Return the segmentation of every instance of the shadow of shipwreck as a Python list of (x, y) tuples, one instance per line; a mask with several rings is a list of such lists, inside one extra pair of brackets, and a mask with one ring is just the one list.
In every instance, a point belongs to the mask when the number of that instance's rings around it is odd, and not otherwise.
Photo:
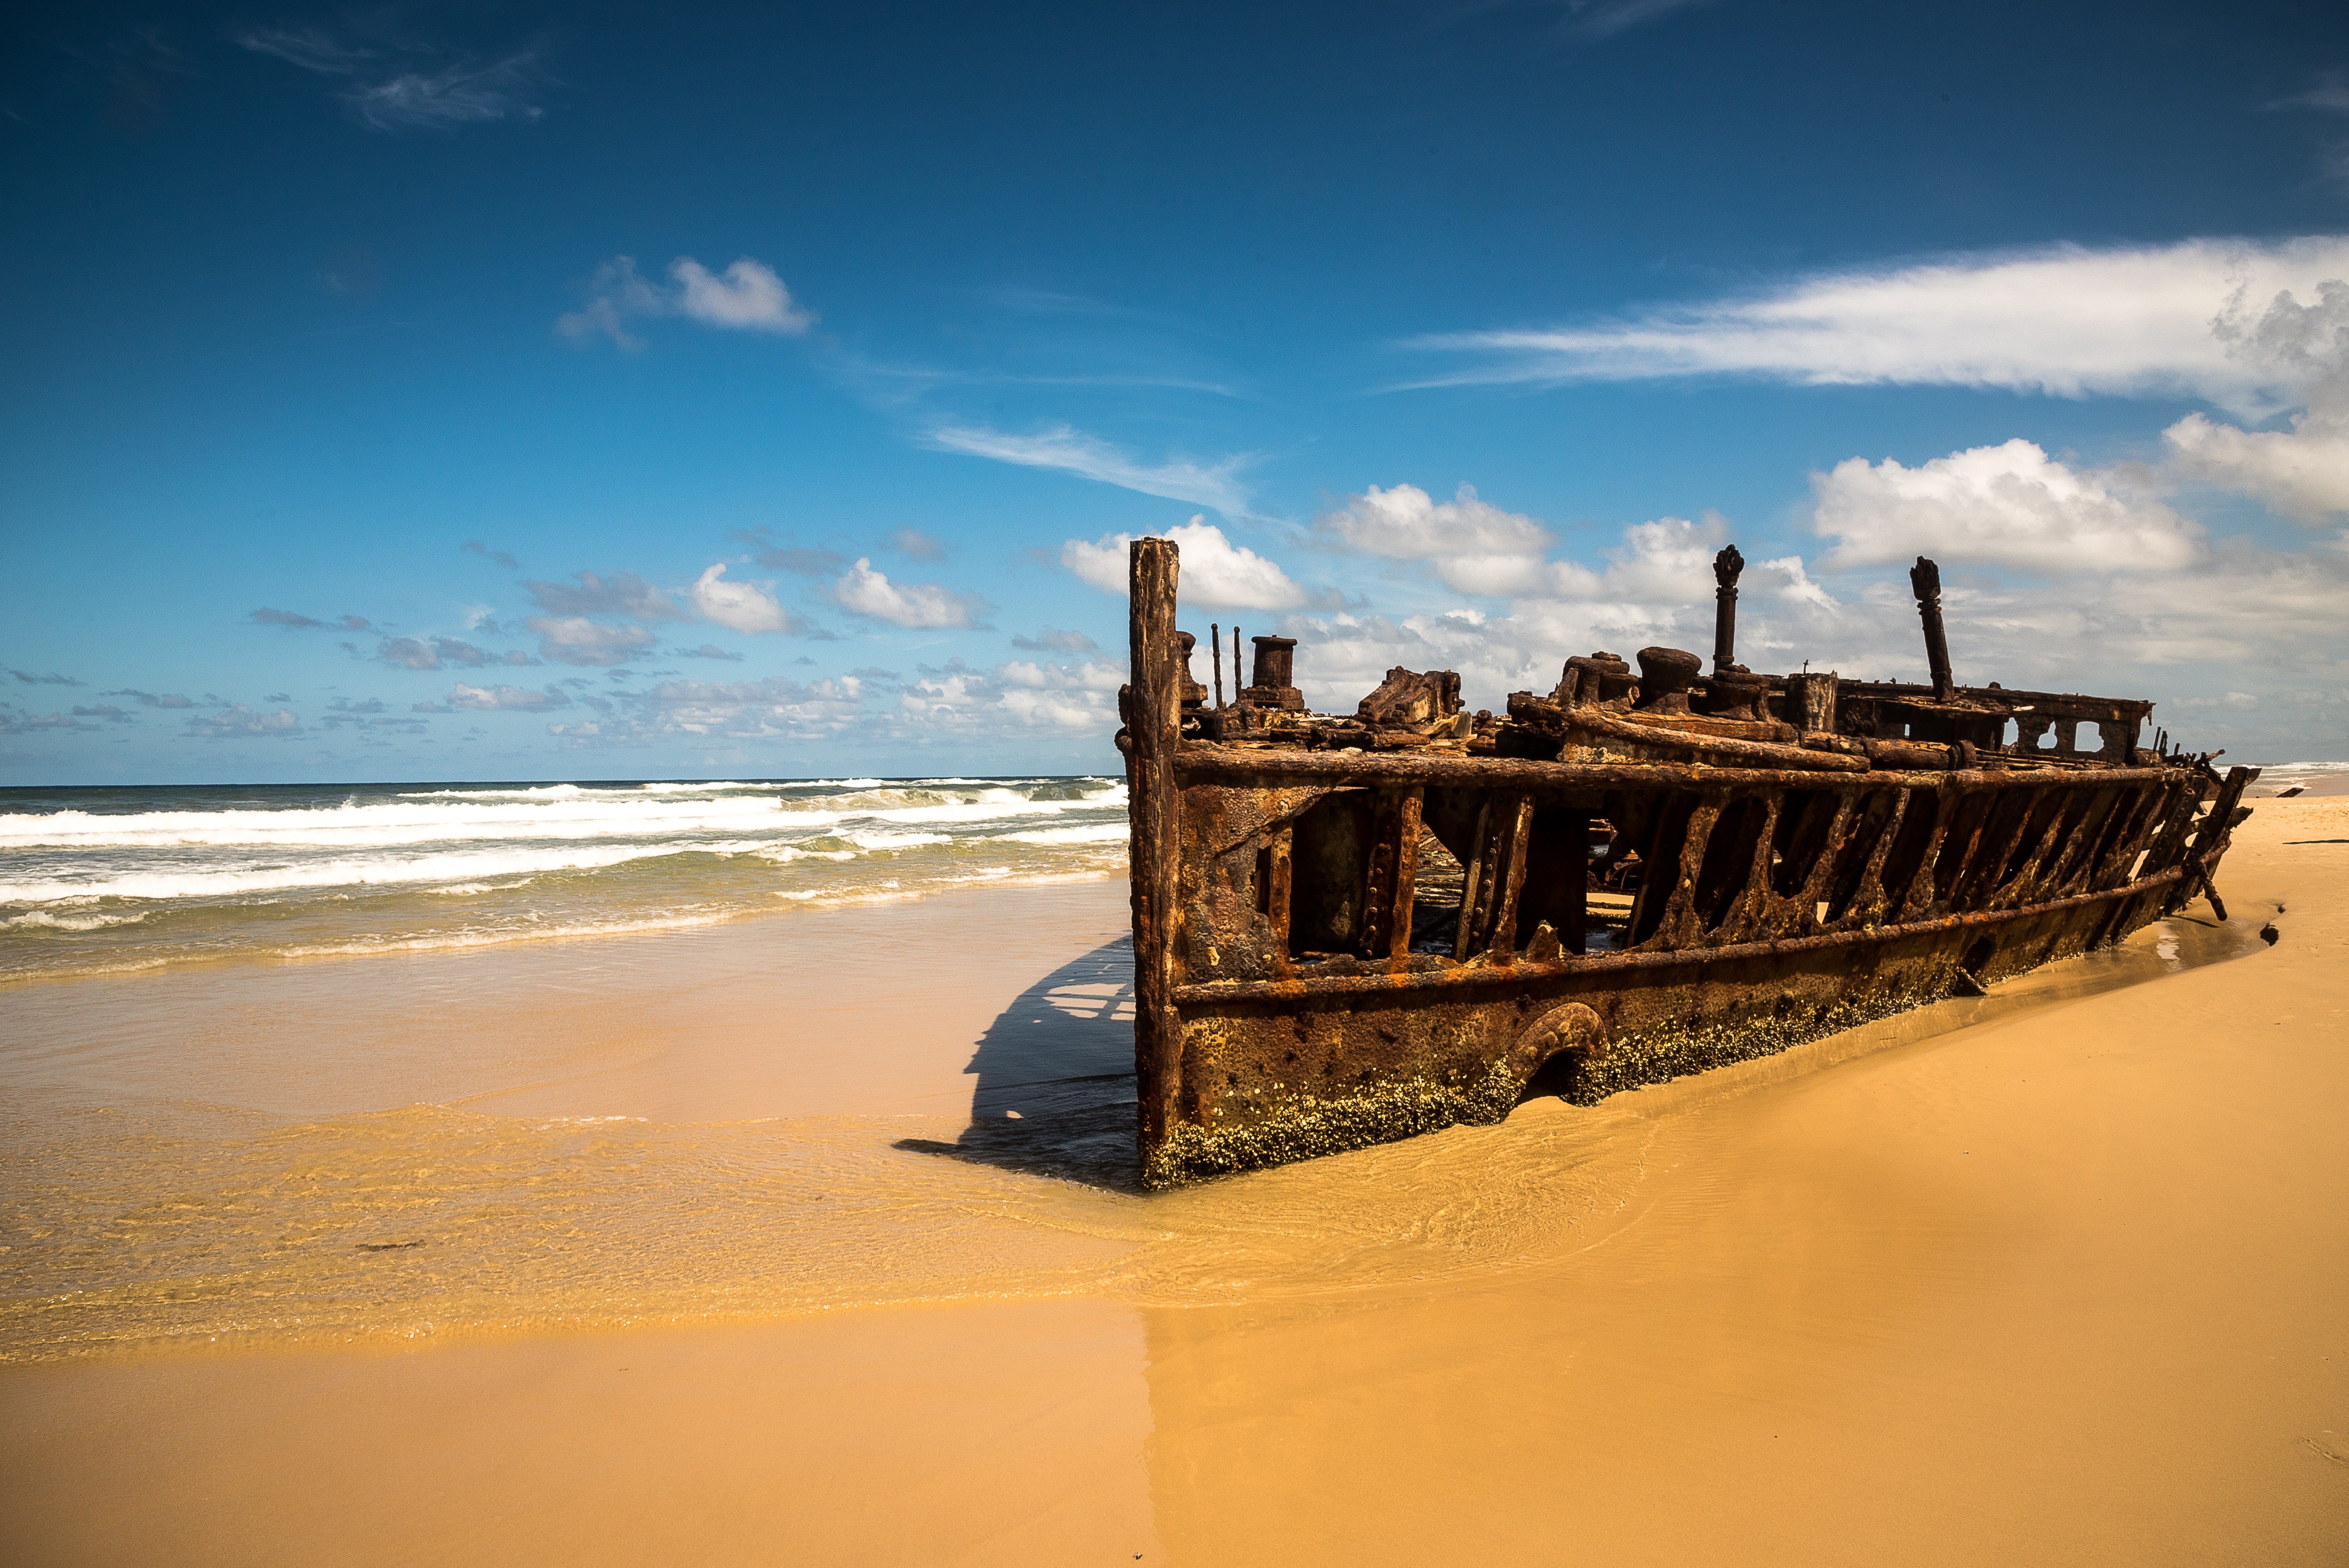
[(1028, 1174), (1050, 1176), (1126, 1191), (1141, 1191), (1135, 1140), (1136, 1093), (1133, 1051), (1133, 962), (1131, 938), (1121, 936), (1031, 984), (992, 1022), (978, 1042), (968, 1071), (977, 1076), (970, 1125), (955, 1142), (907, 1138), (895, 1143), (900, 1150), (939, 1154)]

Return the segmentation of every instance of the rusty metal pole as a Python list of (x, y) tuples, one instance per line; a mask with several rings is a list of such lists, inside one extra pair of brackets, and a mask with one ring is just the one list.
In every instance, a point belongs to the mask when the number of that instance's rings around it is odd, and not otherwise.
[(1129, 720), (1133, 769), (1130, 804), (1130, 868), (1136, 990), (1135, 1047), (1142, 1147), (1156, 1149), (1173, 1125), (1180, 1047), (1180, 1024), (1172, 1002), (1179, 846), (1175, 755), (1180, 741), (1181, 659), (1174, 621), (1179, 565), (1177, 546), (1163, 538), (1142, 538), (1130, 545), (1130, 676), (1133, 694)]
[(1954, 699), (1955, 692), (1941, 609), (1941, 587), (1936, 562), (1920, 555), (1909, 574), (1926, 640), (1931, 681), (1937, 700), (1947, 701)]
[(1717, 675), (1728, 671), (1734, 663), (1735, 624), (1738, 581), (1745, 562), (1733, 543), (1723, 548), (1714, 558), (1713, 568), (1717, 581), (1715, 640), (1713, 656), (1713, 670)]

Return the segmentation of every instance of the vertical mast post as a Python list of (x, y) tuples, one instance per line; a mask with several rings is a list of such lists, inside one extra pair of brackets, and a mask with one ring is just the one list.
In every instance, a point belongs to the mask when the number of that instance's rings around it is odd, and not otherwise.
[(1179, 551), (1170, 540), (1143, 537), (1130, 546), (1130, 676), (1133, 693), (1128, 719), (1132, 765), (1130, 800), (1130, 863), (1136, 990), (1135, 1045), (1142, 1145), (1146, 1151), (1157, 1148), (1173, 1124), (1179, 1070), (1180, 1025), (1172, 1002), (1179, 842), (1174, 758), (1180, 741), (1182, 669), (1174, 621)]
[(1926, 640), (1931, 682), (1937, 701), (1952, 701), (1955, 692), (1941, 609), (1941, 588), (1937, 563), (1920, 555), (1909, 574)]

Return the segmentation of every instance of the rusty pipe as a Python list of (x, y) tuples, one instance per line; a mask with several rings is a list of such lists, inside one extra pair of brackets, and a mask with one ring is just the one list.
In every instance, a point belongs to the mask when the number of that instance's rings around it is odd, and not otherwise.
[(1713, 568), (1717, 582), (1713, 672), (1719, 674), (1731, 670), (1734, 662), (1735, 624), (1738, 582), (1745, 561), (1733, 544), (1724, 547), (1714, 558)]

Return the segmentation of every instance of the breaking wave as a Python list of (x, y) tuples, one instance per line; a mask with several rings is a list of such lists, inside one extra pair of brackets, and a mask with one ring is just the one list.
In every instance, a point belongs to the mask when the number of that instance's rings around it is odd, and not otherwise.
[(981, 882), (1043, 882), (1122, 872), (1126, 829), (1123, 783), (1103, 777), (980, 779), (955, 778), (892, 780), (860, 778), (782, 782), (740, 780), (0, 792), (0, 980), (246, 954), (285, 957), (464, 946), (557, 934), (698, 924), (780, 907), (911, 897)]

